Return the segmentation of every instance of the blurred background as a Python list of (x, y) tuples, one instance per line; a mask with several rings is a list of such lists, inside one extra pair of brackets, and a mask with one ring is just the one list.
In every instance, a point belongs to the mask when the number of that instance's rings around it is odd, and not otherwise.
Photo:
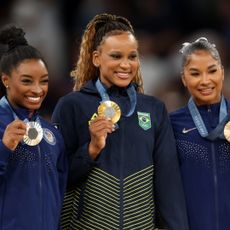
[(127, 17), (133, 25), (136, 32), (136, 36), (139, 41), (141, 63), (141, 67), (144, 83), (145, 93), (159, 98), (164, 101), (169, 112), (185, 105), (189, 96), (186, 89), (182, 85), (180, 77), (180, 56), (178, 52), (184, 42), (190, 42), (202, 36), (206, 36), (210, 42), (215, 43), (220, 53), (225, 70), (225, 75), (224, 94), (230, 100), (230, 0), (194, 0), (190, 1), (176, 0), (76, 0), (0, 0), (0, 26), (10, 23), (14, 23), (24, 29), (29, 43), (39, 49), (45, 57), (49, 66), (50, 80), (49, 93), (42, 107), (42, 114), (49, 120), (55, 105), (59, 98), (72, 90), (73, 84), (70, 72), (73, 68), (78, 58), (78, 51), (82, 34), (87, 23), (98, 13), (109, 13), (121, 15)]

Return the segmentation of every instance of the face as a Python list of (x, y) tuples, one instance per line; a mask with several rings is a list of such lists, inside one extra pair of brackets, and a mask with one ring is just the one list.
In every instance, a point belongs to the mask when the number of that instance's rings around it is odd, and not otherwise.
[(188, 62), (184, 68), (182, 78), (183, 83), (187, 88), (194, 100), (197, 105), (213, 104), (220, 101), (223, 84), (224, 76), (224, 71), (220, 63), (212, 57), (212, 55), (208, 52), (203, 50), (199, 50), (190, 55)]
[(119, 35), (111, 35), (105, 38), (102, 43), (97, 50), (93, 52), (93, 64), (99, 68), (100, 76), (100, 80), (108, 87), (115, 85), (119, 87), (124, 87), (128, 86), (137, 73), (139, 65), (138, 52), (138, 47), (137, 42), (134, 36), (127, 32), (125, 32)]
[(2, 79), (4, 85), (5, 85), (7, 93), (7, 97), (12, 106), (16, 108), (20, 108), (19, 107), (28, 109), (32, 111), (40, 108), (42, 102), (46, 96), (48, 91), (48, 72), (46, 67), (43, 61), (35, 59), (29, 59), (22, 62), (11, 72), (10, 76), (3, 74)]

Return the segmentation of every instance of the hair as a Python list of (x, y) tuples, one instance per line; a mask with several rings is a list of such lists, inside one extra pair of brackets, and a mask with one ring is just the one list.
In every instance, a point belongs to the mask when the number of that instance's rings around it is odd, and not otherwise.
[[(121, 16), (119, 16), (103, 13), (105, 14), (100, 14), (95, 16), (87, 25), (81, 40), (80, 52), (78, 60), (74, 69), (71, 73), (71, 75), (74, 79), (75, 83), (74, 90), (80, 90), (82, 86), (84, 86), (86, 82), (90, 80), (95, 79), (99, 76), (99, 72), (98, 68), (93, 65), (92, 58), (92, 54), (94, 50), (96, 50), (106, 36), (114, 35), (118, 35), (124, 32), (129, 32), (135, 37), (134, 31), (132, 26), (130, 22), (125, 18)], [(139, 68), (136, 75), (132, 81), (137, 85), (137, 92), (143, 92), (143, 83), (141, 74), (140, 67)]]
[(9, 25), (7, 26), (1, 30), (0, 35), (0, 43), (6, 46), (7, 46), (2, 55), (1, 54), (0, 65), (0, 74), (4, 73), (10, 76), (12, 70), (16, 68), (21, 62), (27, 59), (39, 59), (43, 61), (46, 67), (47, 67), (47, 65), (44, 59), (39, 51), (35, 48), (29, 45), (26, 39), (25, 38), (25, 33), (22, 28), (18, 28), (13, 25)]
[(193, 42), (189, 43), (190, 42), (186, 42), (182, 44), (183, 47), (181, 48), (179, 52), (182, 54), (182, 60), (181, 64), (182, 70), (188, 62), (190, 57), (190, 55), (199, 50), (203, 50), (209, 52), (215, 60), (217, 60), (222, 66), (221, 61), (221, 59), (218, 51), (216, 48), (215, 44), (210, 43), (207, 38), (203, 37), (201, 37), (199, 38)]

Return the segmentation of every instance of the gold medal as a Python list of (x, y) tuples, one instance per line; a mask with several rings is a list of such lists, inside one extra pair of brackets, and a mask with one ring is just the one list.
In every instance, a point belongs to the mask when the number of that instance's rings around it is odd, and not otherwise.
[(109, 101), (103, 101), (98, 108), (98, 114), (99, 116), (103, 116), (111, 120), (113, 124), (117, 123), (120, 118), (121, 114), (121, 112), (120, 108), (115, 102), (111, 101), (107, 100)]
[(230, 121), (225, 125), (224, 130), (224, 135), (227, 141), (230, 142)]
[(25, 143), (30, 146), (34, 146), (38, 144), (39, 144), (43, 137), (43, 130), (41, 126), (38, 122), (28, 122), (26, 123), (27, 129), (26, 133), (23, 138), (24, 143)]

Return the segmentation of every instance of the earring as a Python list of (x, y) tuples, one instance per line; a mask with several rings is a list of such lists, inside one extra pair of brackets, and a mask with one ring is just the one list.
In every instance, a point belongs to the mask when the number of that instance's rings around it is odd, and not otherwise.
[(9, 87), (7, 84), (6, 86), (7, 90)]

